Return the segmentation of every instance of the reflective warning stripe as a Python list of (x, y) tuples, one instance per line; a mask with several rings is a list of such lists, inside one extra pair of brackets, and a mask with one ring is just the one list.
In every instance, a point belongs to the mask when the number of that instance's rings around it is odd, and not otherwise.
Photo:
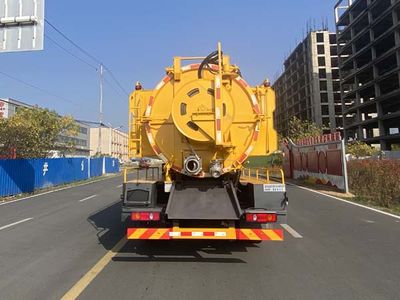
[(251, 99), (251, 101), (252, 107), (256, 114), (261, 114), (261, 112), (257, 99), (249, 85), (244, 79), (239, 76), (240, 77), (235, 78), (235, 79), (240, 86), (247, 92)]
[(194, 70), (199, 68), (200, 64), (196, 63), (197, 64), (193, 64), (187, 65), (182, 67), (181, 69), (183, 72), (191, 70)]
[[(149, 123), (145, 123), (146, 134), (149, 142), (153, 150), (159, 157), (163, 162), (167, 162), (167, 158), (162, 153), (160, 148), (156, 145), (155, 140), (151, 131), (150, 125)], [(150, 96), (148, 105), (147, 106), (145, 113), (145, 117), (150, 117), (155, 100), (155, 96)], [(171, 80), (171, 77), (167, 75), (158, 83), (155, 89), (155, 90), (159, 90), (167, 83)]]
[(221, 102), (221, 79), (219, 75), (218, 75), (216, 76), (215, 77), (215, 90), (214, 94), (215, 98), (215, 134), (216, 144), (218, 145), (222, 144), (222, 130), (221, 107), (222, 103)]
[(163, 162), (167, 162), (167, 158), (162, 153), (160, 149), (156, 144), (153, 136), (151, 130), (150, 124), (148, 122), (144, 124), (146, 132), (146, 133), (149, 143), (153, 150), (159, 157)]
[(221, 83), (220, 78), (221, 77), (217, 76), (215, 78), (215, 89), (216, 95), (215, 93), (215, 97), (218, 101), (221, 97), (221, 92), (220, 94), (221, 87)]
[(184, 72), (192, 69), (191, 68), (192, 65), (187, 65), (183, 67), (180, 69)]
[(164, 154), (163, 153), (159, 153), (158, 155), (165, 164), (168, 160)]
[(255, 142), (257, 142), (259, 136), (260, 126), (260, 122), (257, 122), (255, 129), (253, 133), (252, 139), (252, 143), (246, 150), (239, 158), (237, 161), (238, 164), (242, 164), (247, 158), (250, 155), (254, 148)]
[[(156, 145), (155, 140), (151, 131), (149, 123), (148, 123), (144, 126), (146, 126), (146, 134), (148, 138), (150, 144), (153, 150), (158, 156), (162, 161), (166, 163), (168, 161), (165, 155), (162, 153), (160, 148)], [(145, 113), (145, 117), (150, 117), (155, 100), (155, 96), (150, 96), (148, 105), (147, 105)], [(155, 86), (155, 91), (159, 91), (164, 85), (171, 81), (172, 77), (172, 76), (167, 75)], [(193, 64), (182, 67), (182, 71), (184, 71), (191, 70), (199, 68), (200, 64)]]
[(239, 164), (242, 164), (247, 157), (247, 156), (244, 152), (237, 161)]
[(146, 109), (145, 114), (146, 117), (150, 117), (151, 112), (153, 104), (154, 104), (154, 98), (155, 97), (151, 96), (150, 95), (149, 102)]
[(264, 240), (279, 241), (283, 241), (283, 230), (279, 229), (236, 229), (236, 231), (237, 239), (242, 240)]
[(172, 231), (174, 232), (169, 232), (169, 235), (172, 237), (225, 237), (227, 236), (227, 232), (223, 231), (215, 231), (217, 232), (207, 231), (204, 232), (200, 231), (195, 231), (191, 232), (185, 231), (180, 232)]
[(260, 110), (258, 102), (256, 96), (253, 94), (252, 93), (251, 98), (254, 111), (258, 114), (260, 114)]
[(273, 241), (283, 241), (284, 239), (282, 229), (256, 229), (242, 228), (238, 229), (232, 228), (161, 228), (128, 228), (127, 233), (127, 239), (157, 240), (180, 239), (214, 239), (237, 240), (266, 241), (266, 240)]
[(155, 145), (155, 142), (153, 136), (151, 132), (150, 124), (148, 122), (144, 124), (146, 132), (148, 139), (149, 142), (151, 146)]
[(161, 151), (157, 145), (155, 144), (151, 146), (153, 147), (152, 148), (154, 152), (158, 155), (162, 152)]
[(157, 85), (155, 89), (156, 90), (158, 90), (162, 88), (165, 84), (171, 80), (171, 77), (167, 75), (167, 76), (164, 77)]
[(170, 229), (168, 228), (128, 228), (127, 233), (127, 238), (130, 239), (153, 239), (151, 240), (160, 239), (170, 239), (169, 234)]
[(236, 79), (240, 85), (241, 85), (245, 88), (249, 87), (249, 86), (245, 80), (239, 76), (239, 77), (236, 78)]
[[(251, 99), (251, 104), (254, 111), (257, 115), (261, 114), (261, 112), (257, 99), (248, 83), (242, 78), (240, 76), (236, 78), (235, 77), (236, 82), (241, 86), (250, 97)], [(236, 162), (237, 165), (241, 165), (246, 160), (253, 150), (257, 141), (259, 136), (260, 126), (260, 122), (257, 122), (255, 129), (254, 133), (253, 131), (252, 141), (251, 145), (245, 150), (245, 152), (240, 155), (238, 160)]]
[(222, 137), (221, 120), (221, 114), (220, 109), (221, 108), (217, 107), (215, 109), (216, 128), (216, 143), (218, 144), (222, 143)]

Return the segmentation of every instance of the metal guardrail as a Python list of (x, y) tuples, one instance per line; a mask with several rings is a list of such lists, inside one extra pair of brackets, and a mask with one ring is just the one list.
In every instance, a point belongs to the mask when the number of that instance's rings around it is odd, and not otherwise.
[[(271, 183), (271, 177), (275, 180), (279, 179), (282, 184), (285, 184), (285, 180), (284, 173), (282, 169), (274, 168), (275, 169), (261, 168), (243, 168), (242, 171), (242, 177), (244, 178), (251, 179), (255, 179), (261, 181), (263, 181), (268, 184)], [(274, 173), (278, 173), (280, 175), (279, 177), (273, 176)]]
[[(264, 181), (266, 183), (271, 183), (271, 177), (274, 181), (279, 180), (283, 184), (285, 184), (285, 179), (283, 170), (278, 168), (271, 169), (265, 168), (242, 168), (242, 177), (249, 179), (255, 179), (260, 181)], [(136, 167), (124, 168), (123, 171), (123, 182), (126, 183), (128, 182), (128, 173), (131, 171), (135, 171), (136, 175), (134, 180), (160, 180), (160, 166), (155, 167), (141, 168)], [(141, 171), (145, 171), (145, 173), (141, 175)], [(274, 174), (279, 174), (279, 176), (274, 176)]]

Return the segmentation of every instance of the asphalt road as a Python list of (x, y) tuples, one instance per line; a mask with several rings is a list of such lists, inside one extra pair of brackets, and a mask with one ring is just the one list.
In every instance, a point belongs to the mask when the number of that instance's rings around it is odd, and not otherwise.
[[(121, 177), (113, 177), (105, 180), (44, 195), (0, 206), (0, 299), (59, 299), (74, 286), (83, 289), (78, 299), (400, 299), (400, 219), (385, 215), (292, 186), (288, 188), (289, 204), (289, 225), (303, 237), (295, 238), (289, 232), (285, 232), (285, 241), (254, 244), (240, 242), (204, 241), (129, 241), (114, 255), (110, 250), (124, 237), (124, 230), (120, 223), (119, 200)], [(92, 280), (85, 285), (80, 285), (81, 278), (94, 267), (94, 271), (89, 274)]]

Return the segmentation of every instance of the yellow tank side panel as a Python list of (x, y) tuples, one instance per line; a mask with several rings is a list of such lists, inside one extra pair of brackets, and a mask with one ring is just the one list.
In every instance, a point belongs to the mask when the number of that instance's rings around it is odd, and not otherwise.
[(253, 156), (267, 155), (272, 153), (278, 149), (278, 143), (277, 132), (274, 125), (274, 121), (273, 116), (275, 109), (275, 94), (274, 90), (270, 87), (266, 88), (262, 87), (258, 87), (256, 90), (257, 99), (263, 114), (265, 117), (261, 123), (260, 132), (260, 136), (259, 140), (251, 154)]
[(144, 127), (142, 126), (143, 116), (149, 101), (150, 96), (153, 91), (151, 90), (142, 90), (138, 91), (134, 91), (130, 96), (129, 107), (129, 141), (128, 139), (129, 147), (129, 157), (131, 158), (138, 157), (153, 156), (155, 155), (148, 141)]
[(270, 154), (278, 150), (278, 136), (276, 128), (274, 122), (274, 115), (276, 108), (276, 101), (275, 92), (272, 88), (268, 88), (267, 90), (266, 97), (266, 104), (267, 112), (266, 110), (267, 124), (267, 144), (268, 142), (267, 154)]

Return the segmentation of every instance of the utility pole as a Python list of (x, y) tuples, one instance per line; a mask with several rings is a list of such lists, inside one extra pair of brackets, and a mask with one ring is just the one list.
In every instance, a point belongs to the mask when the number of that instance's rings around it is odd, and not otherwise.
[(103, 116), (103, 64), (100, 64), (100, 76), (99, 80), (100, 86), (100, 92), (99, 111), (99, 126), (98, 143), (98, 147), (97, 151), (100, 156), (101, 152), (102, 140), (101, 130), (102, 132)]

